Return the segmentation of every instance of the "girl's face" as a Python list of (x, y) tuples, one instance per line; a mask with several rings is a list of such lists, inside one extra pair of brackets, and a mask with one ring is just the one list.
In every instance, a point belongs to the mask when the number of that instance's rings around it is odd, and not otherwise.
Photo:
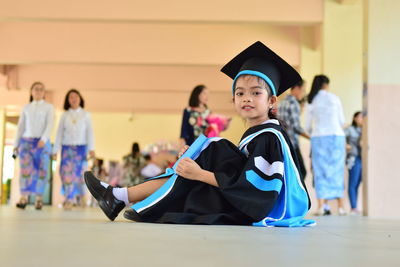
[(234, 100), (235, 108), (239, 115), (243, 118), (252, 126), (260, 124), (265, 121), (269, 119), (268, 114), (269, 109), (273, 107), (276, 102), (276, 96), (270, 96), (267, 89), (267, 85), (264, 83), (259, 81), (259, 77), (248, 75), (246, 76), (240, 76), (236, 82), (234, 96)]
[(359, 114), (355, 117), (355, 121), (358, 126), (361, 127), (363, 124), (363, 117), (361, 112), (360, 114)]
[(208, 97), (209, 93), (207, 88), (204, 88), (200, 94), (199, 95), (199, 103), (203, 105), (207, 105), (208, 101)]
[(40, 84), (36, 84), (32, 89), (31, 92), (33, 100), (38, 101), (44, 99), (45, 94), (45, 90), (44, 86)]
[(70, 105), (72, 109), (77, 109), (80, 105), (80, 100), (81, 102), (79, 95), (77, 93), (73, 92), (71, 92), (70, 94), (69, 92), (68, 100)]

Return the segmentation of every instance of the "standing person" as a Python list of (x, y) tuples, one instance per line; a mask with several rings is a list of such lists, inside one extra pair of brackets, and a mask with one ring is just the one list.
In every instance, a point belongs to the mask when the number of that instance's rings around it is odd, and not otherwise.
[(108, 174), (104, 166), (104, 160), (100, 158), (95, 158), (93, 164), (92, 168), (91, 166), (91, 170), (98, 178), (103, 181), (107, 181)]
[(75, 89), (70, 89), (65, 96), (64, 107), (65, 112), (62, 115), (59, 123), (54, 147), (53, 148), (53, 159), (56, 160), (58, 151), (61, 149), (61, 155), (60, 174), (63, 185), (63, 190), (65, 197), (64, 208), (68, 210), (71, 209), (75, 201), (81, 201), (84, 194), (84, 189), (83, 172), (87, 170), (87, 156), (94, 158), (95, 154), (94, 149), (94, 136), (91, 118), (88, 112), (84, 110), (85, 102), (79, 91)]
[(363, 118), (362, 113), (358, 110), (353, 116), (352, 124), (345, 131), (346, 135), (347, 149), (347, 160), (346, 158), (347, 167), (349, 170), (349, 177), (348, 192), (350, 201), (351, 209), (350, 214), (360, 214), (360, 212), (357, 208), (358, 189), (362, 179), (362, 170), (361, 147), (361, 134), (362, 130)]
[(221, 70), (234, 80), (232, 90), (235, 109), (250, 127), (243, 135), (239, 148), (224, 138), (206, 138), (203, 134), (185, 151), (176, 164), (163, 175), (151, 179), (142, 184), (127, 188), (114, 188), (100, 181), (90, 172), (85, 173), (85, 180), (89, 190), (98, 201), (100, 207), (110, 220), (114, 220), (120, 211), (131, 202), (136, 203), (124, 213), (125, 218), (136, 221), (166, 223), (217, 224), (230, 224), (264, 226), (305, 226), (315, 222), (303, 219), (309, 208), (310, 203), (306, 189), (300, 178), (295, 159), (296, 157), (286, 134), (271, 112), (276, 102), (277, 96), (302, 78), (293, 68), (261, 42), (256, 42), (233, 59)]
[(181, 130), (181, 141), (182, 145), (191, 145), (194, 141), (199, 135), (204, 133), (208, 126), (207, 117), (209, 116), (210, 112), (207, 105), (208, 101), (208, 89), (203, 85), (197, 85), (192, 91), (189, 100), (189, 107), (184, 109)]
[(342, 106), (340, 99), (329, 91), (329, 78), (324, 75), (316, 75), (313, 81), (311, 90), (308, 99), (308, 104), (306, 113), (305, 124), (306, 131), (311, 135), (311, 151), (312, 165), (314, 176), (314, 181), (318, 202), (318, 208), (317, 215), (330, 215), (330, 209), (327, 203), (328, 200), (337, 199), (339, 210), (339, 215), (346, 215), (345, 211), (343, 207), (344, 177), (345, 153), (345, 138), (343, 129), (344, 117)]
[(42, 197), (48, 181), (49, 168), (51, 151), (50, 136), (53, 125), (54, 117), (54, 106), (45, 101), (45, 85), (39, 81), (32, 84), (30, 91), (31, 92), (30, 103), (24, 106), (18, 124), (18, 128), (14, 146), (14, 154), (18, 154), (20, 159), (20, 183), (21, 197), (16, 206), (24, 210), (28, 202), (28, 198), (31, 194), (36, 196), (35, 203), (35, 209), (40, 210), (43, 205)]
[(122, 182), (124, 186), (130, 186), (139, 184), (143, 182), (143, 177), (140, 173), (141, 169), (143, 168), (145, 164), (145, 160), (140, 150), (139, 144), (137, 142), (133, 143), (131, 153), (123, 157), (123, 180)]
[(301, 126), (300, 123), (301, 110), (300, 105), (300, 101), (302, 100), (304, 93), (304, 82), (302, 79), (291, 88), (290, 94), (278, 105), (278, 115), (280, 119), (286, 123), (286, 131), (291, 141), (299, 162), (301, 176), (303, 181), (305, 179), (307, 172), (304, 163), (299, 144), (299, 135), (309, 139), (309, 136)]

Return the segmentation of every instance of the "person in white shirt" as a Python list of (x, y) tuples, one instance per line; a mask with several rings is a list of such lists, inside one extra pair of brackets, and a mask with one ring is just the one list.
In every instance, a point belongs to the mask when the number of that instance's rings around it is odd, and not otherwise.
[(61, 148), (61, 154), (60, 175), (63, 183), (62, 188), (65, 196), (64, 209), (71, 209), (74, 201), (81, 202), (84, 192), (83, 172), (87, 170), (87, 159), (88, 153), (91, 158), (95, 157), (94, 148), (94, 137), (91, 119), (89, 113), (84, 110), (84, 100), (79, 92), (75, 89), (70, 89), (66, 95), (64, 105), (64, 112), (61, 117), (59, 123), (54, 147), (53, 148), (53, 159), (57, 159), (57, 153)]
[(335, 95), (329, 92), (329, 78), (324, 75), (317, 75), (314, 79), (310, 93), (308, 97), (308, 105), (306, 110), (305, 125), (305, 130), (311, 135), (311, 154), (312, 168), (314, 176), (314, 181), (318, 202), (318, 210), (316, 215), (330, 215), (330, 209), (327, 203), (328, 200), (337, 199), (339, 210), (339, 215), (346, 215), (343, 207), (344, 179), (345, 155), (345, 146), (346, 142), (343, 127), (345, 122), (342, 105), (340, 99)]
[(45, 87), (43, 83), (39, 82), (34, 82), (31, 87), (30, 103), (24, 106), (18, 122), (18, 128), (14, 146), (14, 154), (19, 155), (20, 169), (20, 185), (21, 197), (17, 205), (18, 208), (24, 209), (28, 202), (29, 195), (36, 195), (35, 204), (35, 208), (40, 210), (43, 205), (42, 196), (48, 182), (51, 149), (51, 145), (49, 139), (53, 125), (54, 117), (54, 107), (45, 101)]
[(156, 163), (154, 163), (150, 154), (147, 154), (143, 156), (146, 161), (146, 163), (145, 167), (143, 167), (140, 173), (144, 178), (145, 179), (153, 177), (160, 175), (163, 171)]

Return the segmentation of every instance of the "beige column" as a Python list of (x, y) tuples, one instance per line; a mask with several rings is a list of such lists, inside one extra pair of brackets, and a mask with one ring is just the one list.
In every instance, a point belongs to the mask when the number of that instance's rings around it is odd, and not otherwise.
[(342, 102), (346, 120), (349, 124), (355, 111), (361, 110), (362, 104), (362, 12), (363, 0), (343, 1), (325, 0), (325, 14), (322, 38), (322, 73), (326, 75), (330, 78), (330, 86), (331, 92), (339, 96)]
[(5, 133), (5, 122), (6, 124), (5, 117), (5, 110), (4, 108), (0, 106), (0, 204), (1, 204), (3, 189), (3, 163), (4, 153)]
[[(313, 77), (318, 74), (326, 74), (330, 79), (330, 91), (335, 94), (341, 99), (345, 115), (346, 123), (350, 124), (352, 116), (355, 111), (361, 110), (362, 106), (362, 10), (363, 3), (362, 0), (343, 1), (329, 0), (324, 0), (324, 19), (322, 24), (318, 26), (307, 26), (302, 28), (301, 35), (302, 44), (301, 51), (301, 59), (300, 72), (307, 83), (306, 88), (308, 93), (311, 88)], [(301, 139), (301, 148), (303, 152), (303, 157), (308, 170), (308, 174), (306, 180), (307, 187), (309, 188), (311, 200), (313, 204), (311, 209), (315, 210), (317, 206), (315, 193), (312, 183), (311, 165), (309, 156), (310, 144), (309, 140)], [(345, 184), (345, 190), (343, 193), (345, 208), (350, 209), (347, 194), (348, 175), (346, 170), (344, 174)], [(336, 203), (332, 201), (330, 205), (336, 213)]]
[(400, 141), (399, 137), (400, 127), (400, 121), (398, 117), (400, 113), (399, 101), (400, 97), (400, 55), (399, 51), (400, 37), (398, 10), (400, 10), (400, 2), (396, 0), (365, 0), (364, 19), (365, 34), (364, 45), (364, 80), (365, 84), (364, 93), (364, 110), (367, 114), (363, 131), (363, 163), (364, 195), (367, 201), (364, 205), (366, 215), (376, 218), (400, 218), (400, 193), (399, 155)]

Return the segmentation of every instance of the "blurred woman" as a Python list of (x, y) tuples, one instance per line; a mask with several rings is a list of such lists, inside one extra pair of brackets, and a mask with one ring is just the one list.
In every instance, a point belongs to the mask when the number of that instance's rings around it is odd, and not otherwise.
[(20, 185), (21, 197), (16, 206), (24, 210), (28, 202), (28, 198), (31, 194), (36, 196), (35, 203), (35, 209), (40, 210), (43, 205), (42, 197), (48, 182), (48, 177), (50, 161), (51, 145), (49, 140), (54, 120), (54, 106), (45, 101), (45, 85), (39, 81), (32, 84), (30, 91), (31, 92), (30, 103), (24, 106), (23, 110), (19, 119), (17, 134), (14, 147), (14, 154), (18, 154), (20, 159)]
[(87, 170), (87, 160), (88, 152), (90, 157), (94, 158), (94, 137), (91, 118), (89, 113), (84, 110), (84, 100), (77, 89), (72, 89), (67, 92), (64, 103), (64, 108), (65, 112), (61, 116), (58, 128), (55, 144), (53, 150), (53, 159), (56, 159), (57, 153), (61, 148), (61, 155), (60, 174), (63, 185), (63, 191), (65, 196), (64, 209), (71, 209), (74, 202), (81, 201), (84, 194), (84, 189), (83, 172)]
[(123, 180), (122, 182), (124, 186), (131, 186), (139, 184), (143, 182), (144, 180), (143, 176), (140, 173), (146, 162), (142, 154), (141, 154), (139, 145), (136, 141), (134, 144), (133, 142), (131, 153), (123, 157)]
[(339, 215), (345, 215), (342, 198), (344, 190), (345, 141), (345, 138), (343, 129), (344, 117), (342, 106), (340, 99), (329, 91), (329, 78), (324, 75), (317, 75), (314, 78), (308, 99), (308, 103), (305, 120), (306, 130), (311, 136), (311, 150), (312, 166), (314, 177), (314, 181), (318, 202), (318, 208), (317, 215), (330, 215), (330, 209), (327, 203), (328, 200), (337, 199), (339, 210)]
[(192, 91), (189, 100), (189, 107), (185, 108), (183, 115), (180, 139), (181, 137), (181, 145), (191, 145), (197, 137), (201, 134), (205, 132), (208, 126), (207, 117), (209, 116), (210, 112), (207, 105), (208, 101), (208, 89), (203, 85), (197, 85)]
[(361, 130), (363, 122), (363, 118), (362, 113), (358, 110), (353, 116), (352, 124), (345, 130), (346, 135), (347, 149), (347, 157), (346, 161), (349, 172), (349, 179), (348, 192), (350, 201), (351, 209), (350, 214), (359, 214), (360, 212), (357, 208), (358, 189), (362, 179), (362, 171), (361, 148)]

